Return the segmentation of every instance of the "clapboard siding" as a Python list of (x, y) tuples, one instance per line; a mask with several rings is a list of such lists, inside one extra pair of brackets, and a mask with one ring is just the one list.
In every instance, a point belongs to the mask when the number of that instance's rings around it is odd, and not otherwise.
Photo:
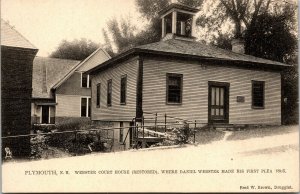
[(56, 104), (57, 102), (56, 109), (56, 114), (55, 112), (56, 117), (80, 117), (81, 115), (81, 96), (71, 95), (56, 95)]
[[(236, 124), (281, 124), (281, 80), (280, 73), (229, 67), (224, 67), (213, 64), (203, 67), (199, 64), (185, 62), (171, 61), (163, 61), (147, 59), (144, 60), (143, 85), (143, 111), (147, 112), (158, 113), (162, 116), (165, 113), (170, 116), (202, 122), (208, 122), (208, 81), (226, 82), (230, 83), (229, 94), (229, 123)], [(166, 73), (172, 73), (183, 74), (183, 82), (182, 105), (166, 105)], [(250, 80), (265, 81), (265, 109), (252, 109), (251, 104), (251, 94), (252, 84)], [(236, 100), (237, 96), (245, 96), (245, 103), (239, 103)]]
[(91, 91), (90, 88), (87, 88), (81, 87), (81, 73), (79, 72), (74, 72), (69, 78), (62, 83), (62, 85), (57, 88), (56, 93), (57, 95), (61, 94), (66, 95), (74, 95), (85, 96), (89, 96), (91, 95)]
[[(135, 117), (136, 111), (136, 89), (137, 79), (138, 63), (137, 59), (133, 59), (133, 60), (120, 64), (112, 68), (110, 68), (92, 77), (92, 115), (91, 120), (115, 121), (131, 121)], [(121, 76), (127, 74), (127, 88), (126, 105), (120, 105), (120, 86)], [(110, 107), (107, 106), (107, 81), (112, 79), (112, 106)], [(96, 108), (96, 88), (99, 83), (101, 84), (100, 108)]]
[(85, 72), (90, 69), (93, 68), (98, 65), (111, 58), (103, 49), (98, 49), (98, 50), (94, 52), (97, 52), (90, 55), (92, 55), (88, 60), (84, 62), (85, 63), (76, 70), (80, 72)]

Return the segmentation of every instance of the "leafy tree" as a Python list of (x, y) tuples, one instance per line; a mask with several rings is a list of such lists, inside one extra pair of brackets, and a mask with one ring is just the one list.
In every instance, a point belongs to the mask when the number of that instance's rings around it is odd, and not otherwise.
[(67, 59), (79, 60), (83, 60), (89, 56), (91, 54), (98, 48), (99, 48), (99, 45), (95, 43), (90, 40), (82, 39), (78, 40), (76, 39), (72, 41), (63, 40), (59, 45), (57, 49), (50, 54), (50, 57), (54, 58)]
[(200, 16), (197, 20), (197, 24), (201, 26), (202, 28), (206, 28), (208, 32), (213, 32), (211, 31), (218, 32), (222, 28), (223, 28), (229, 23), (233, 24), (234, 28), (235, 29), (231, 29), (232, 33), (233, 33), (235, 38), (241, 38), (243, 34), (243, 27), (247, 29), (251, 24), (251, 23), (256, 21), (258, 15), (269, 11), (271, 0), (224, 0), (212, 1), (206, 0), (202, 7), (202, 11)]
[(256, 20), (250, 25), (245, 34), (245, 39), (246, 43), (245, 45), (246, 53), (254, 56), (273, 60), (283, 62), (289, 62), (285, 60), (292, 55), (295, 50), (297, 46), (297, 39), (294, 33), (293, 34), (295, 23), (295, 9), (288, 5), (284, 7), (283, 12), (271, 14), (269, 13), (265, 13), (258, 15)]
[[(136, 26), (132, 24), (130, 17), (126, 18), (122, 17), (119, 22), (115, 17), (107, 22), (107, 30), (103, 29), (103, 33), (106, 44), (111, 51), (113, 51), (113, 46), (117, 47), (116, 48), (117, 53), (119, 53), (135, 46), (136, 38), (136, 30), (137, 30)], [(109, 33), (111, 36), (111, 40), (108, 35)]]
[[(106, 35), (110, 34), (112, 36), (111, 41), (109, 38), (105, 38), (105, 42), (108, 47), (108, 51), (114, 45), (116, 48), (116, 52), (119, 53), (127, 49), (131, 48), (135, 46), (142, 45), (159, 41), (161, 38), (161, 20), (159, 17), (159, 12), (169, 4), (171, 0), (136, 0), (136, 5), (138, 10), (141, 14), (143, 18), (150, 23), (142, 30), (136, 33), (132, 33), (137, 31), (137, 27), (132, 24), (128, 18), (125, 19), (123, 18), (119, 21), (115, 18), (107, 22), (108, 29), (107, 31), (103, 30), (104, 37), (109, 37)], [(195, 6), (201, 4), (202, 0), (179, 0), (179, 2), (191, 6)]]
[(283, 80), (282, 84), (283, 92), (282, 94), (284, 99), (282, 106), (283, 116), (283, 120), (284, 124), (294, 124), (298, 123), (299, 117), (299, 111), (298, 113), (299, 107), (299, 102), (298, 89), (299, 87), (298, 82), (299, 78), (298, 65), (298, 57), (297, 53), (294, 54), (290, 60), (289, 63), (293, 64), (291, 68), (289, 68), (282, 73)]
[(114, 56), (114, 53), (111, 42), (108, 36), (106, 31), (103, 29), (102, 30), (102, 31), (105, 43), (103, 46), (103, 47), (110, 56)]

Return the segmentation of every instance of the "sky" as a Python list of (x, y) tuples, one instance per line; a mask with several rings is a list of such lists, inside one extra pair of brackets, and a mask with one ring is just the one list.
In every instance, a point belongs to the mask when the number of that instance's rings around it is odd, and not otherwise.
[(1, 18), (8, 22), (11, 25), (34, 45), (39, 49), (38, 56), (47, 56), (56, 49), (59, 43), (64, 39), (70, 41), (74, 39), (86, 38), (98, 43), (104, 43), (102, 32), (102, 28), (106, 28), (106, 22), (113, 17), (117, 18), (130, 16), (135, 23), (139, 23), (143, 21), (137, 12), (135, 5), (134, 0), (1, 0)]

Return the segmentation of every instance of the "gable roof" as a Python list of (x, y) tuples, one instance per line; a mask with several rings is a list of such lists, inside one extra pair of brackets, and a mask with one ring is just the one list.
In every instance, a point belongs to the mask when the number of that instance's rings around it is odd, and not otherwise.
[(214, 46), (210, 46), (196, 41), (190, 41), (173, 39), (166, 40), (157, 42), (136, 47), (125, 52), (120, 54), (104, 63), (99, 65), (92, 69), (86, 72), (92, 74), (103, 68), (108, 66), (112, 63), (123, 60), (131, 56), (143, 54), (148, 54), (164, 56), (179, 58), (184, 58), (190, 60), (197, 60), (216, 61), (229, 62), (233, 64), (237, 64), (241, 67), (249, 67), (249, 65), (260, 66), (266, 68), (276, 69), (280, 69), (291, 66), (286, 64), (279, 62), (260, 58), (244, 54), (237, 53), (227, 50), (219, 48)]
[(3, 46), (16, 47), (21, 48), (25, 48), (37, 50), (38, 49), (23, 36), (11, 26), (6, 22), (2, 19), (1, 20), (1, 45)]
[[(91, 66), (93, 67), (111, 58), (111, 56), (101, 47), (100, 46), (97, 50), (92, 53), (92, 54), (82, 61), (77, 65), (75, 66), (62, 78), (53, 86), (53, 89), (55, 89), (57, 88), (66, 80), (77, 70), (81, 68), (81, 71), (84, 72), (90, 69), (84, 68), (82, 68), (86, 65), (87, 66)], [(97, 57), (97, 55), (100, 53), (98, 52), (102, 52), (104, 57), (102, 58)]]
[[(32, 98), (51, 98), (52, 96), (51, 91), (52, 87), (68, 73), (73, 68), (77, 66), (80, 62), (81, 61), (73, 60), (59, 59), (55, 58), (39, 57), (35, 57), (34, 61), (33, 62), (33, 68), (32, 89), (33, 87), (32, 94)], [(43, 92), (43, 88), (47, 90)], [(42, 71), (46, 70), (46, 72)]]

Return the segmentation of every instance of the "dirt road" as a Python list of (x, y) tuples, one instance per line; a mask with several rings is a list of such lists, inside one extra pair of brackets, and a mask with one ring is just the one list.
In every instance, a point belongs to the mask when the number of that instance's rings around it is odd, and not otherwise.
[[(97, 191), (107, 192), (120, 191), (126, 192), (135, 191), (157, 192), (161, 191), (170, 192), (197, 192), (201, 191), (210, 192), (222, 191), (231, 192), (285, 192), (299, 191), (299, 132), (294, 132), (281, 135), (232, 141), (220, 141), (205, 145), (165, 148), (127, 151), (115, 153), (99, 154), (94, 154), (77, 157), (64, 158), (22, 163), (8, 163), (2, 165), (3, 179), (3, 191), (24, 191), (28, 192), (53, 191), (74, 191), (78, 192)], [(47, 170), (55, 171), (57, 175), (42, 175), (33, 174)]]

